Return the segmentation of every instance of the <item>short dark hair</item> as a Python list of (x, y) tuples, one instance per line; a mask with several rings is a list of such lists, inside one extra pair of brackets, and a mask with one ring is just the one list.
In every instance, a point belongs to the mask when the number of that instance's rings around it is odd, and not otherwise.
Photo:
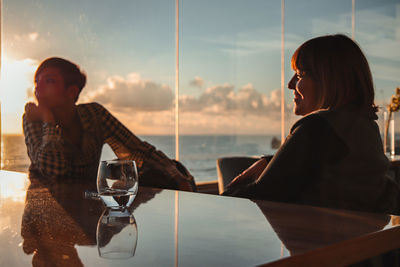
[(71, 62), (65, 59), (57, 57), (46, 58), (43, 62), (41, 62), (35, 73), (35, 81), (37, 77), (42, 70), (49, 67), (57, 68), (64, 79), (64, 83), (66, 88), (73, 85), (77, 86), (79, 89), (79, 93), (81, 92), (86, 83), (86, 74), (82, 71), (78, 65)]
[(323, 36), (311, 39), (302, 44), (295, 52), (292, 57), (291, 64), (293, 69), (303, 72), (319, 84), (318, 93), (319, 101), (318, 108), (330, 109), (334, 109), (346, 104), (353, 104), (363, 109), (368, 112), (377, 112), (377, 108), (374, 102), (374, 89), (372, 77), (368, 62), (365, 56), (357, 43), (346, 36), (341, 34)]

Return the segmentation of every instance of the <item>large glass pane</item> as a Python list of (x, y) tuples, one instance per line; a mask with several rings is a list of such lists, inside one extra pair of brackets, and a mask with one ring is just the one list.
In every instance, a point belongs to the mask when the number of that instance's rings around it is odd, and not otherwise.
[(294, 73), (291, 67), (291, 58), (296, 49), (304, 42), (309, 39), (323, 35), (341, 33), (351, 37), (352, 31), (352, 0), (340, 0), (336, 1), (324, 0), (296, 1), (297, 0), (285, 0), (285, 89), (286, 87), (285, 95), (286, 103), (290, 111), (285, 116), (285, 132), (288, 134), (292, 125), (301, 117), (294, 115), (293, 110), (294, 105), (293, 100), (293, 91), (287, 89), (287, 84)]
[[(395, 93), (395, 88), (400, 85), (400, 79), (398, 74), (400, 69), (399, 33), (400, 25), (400, 3), (396, 0), (386, 0), (382, 1), (374, 0), (363, 1), (359, 0), (354, 1), (355, 5), (354, 13), (352, 13), (352, 1), (348, 0), (334, 1), (323, 0), (305, 1), (286, 0), (285, 56), (286, 60), (285, 75), (286, 83), (290, 78), (293, 72), (290, 68), (290, 60), (293, 53), (300, 44), (308, 39), (318, 36), (328, 34), (342, 33), (352, 36), (352, 16), (354, 16), (355, 32), (354, 38), (360, 45), (369, 61), (375, 84), (376, 104), (382, 108), (378, 114), (379, 118), (378, 122), (382, 135), (384, 126), (383, 113), (390, 101), (391, 96)], [(285, 119), (286, 123), (286, 132), (288, 132), (291, 125), (300, 117), (288, 114)], [(287, 106), (293, 106), (291, 101), (293, 97), (291, 92), (287, 89), (286, 98)], [(400, 116), (396, 114), (397, 119), (395, 124), (396, 132), (400, 132)], [(397, 150), (399, 150), (400, 145), (396, 144)]]
[(271, 138), (280, 136), (280, 39), (281, 27), (280, 20), (281, 0), (272, 1), (256, 0), (249, 1), (229, 0), (205, 1), (187, 0), (181, 2), (180, 10), (180, 130), (182, 134), (180, 138), (181, 159), (191, 170), (197, 181), (215, 180), (217, 176), (216, 171), (216, 158), (228, 156), (269, 154), (275, 152), (271, 147)]
[[(369, 61), (375, 84), (376, 102), (382, 108), (378, 114), (379, 118), (378, 124), (383, 136), (384, 126), (384, 112), (391, 100), (391, 96), (395, 94), (396, 87), (400, 87), (400, 49), (400, 2), (395, 0), (387, 0), (383, 1), (356, 1), (355, 19), (356, 17), (355, 37), (362, 47)], [(400, 114), (395, 113), (396, 145), (396, 154), (399, 154), (400, 147), (398, 134), (400, 130)]]
[[(166, 152), (169, 156), (174, 157), (174, 118), (173, 114), (174, 94), (175, 1), (155, 0), (142, 1), (122, 0), (117, 2), (104, 0), (86, 1), (23, 0), (19, 1), (3, 0), (3, 46), (2, 83), (3, 161), (3, 168), (8, 169), (25, 171), (29, 161), (26, 156), (26, 151), (22, 136), (21, 118), (26, 101), (33, 101), (33, 73), (38, 64), (47, 57), (56, 56), (67, 58), (80, 65), (88, 76), (88, 82), (81, 94), (79, 103), (96, 101), (105, 106), (133, 132)], [(108, 149), (106, 157), (113, 157)]]

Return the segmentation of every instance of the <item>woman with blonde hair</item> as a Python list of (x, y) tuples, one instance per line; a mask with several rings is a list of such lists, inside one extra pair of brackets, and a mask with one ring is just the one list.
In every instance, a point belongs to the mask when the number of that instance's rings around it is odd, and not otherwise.
[(294, 92), (294, 114), (305, 116), (295, 123), (284, 143), (269, 163), (263, 158), (233, 180), (224, 193), (226, 195), (338, 208), (377, 212), (397, 213), (399, 189), (397, 184), (386, 175), (390, 163), (383, 152), (382, 142), (376, 120), (377, 107), (374, 103), (374, 90), (371, 72), (366, 58), (358, 45), (345, 35), (338, 34), (319, 37), (307, 41), (298, 48), (293, 55), (291, 64), (295, 73), (288, 84), (288, 88)]

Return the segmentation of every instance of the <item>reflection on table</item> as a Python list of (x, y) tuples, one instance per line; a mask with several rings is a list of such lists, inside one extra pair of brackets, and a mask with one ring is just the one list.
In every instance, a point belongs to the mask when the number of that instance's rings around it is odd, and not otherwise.
[[(130, 209), (135, 224), (128, 228), (121, 224), (103, 231), (101, 237), (96, 232), (102, 224), (104, 208), (103, 203), (98, 199), (86, 199), (84, 191), (96, 191), (95, 185), (67, 179), (55, 181), (44, 180), (43, 177), (12, 172), (0, 171), (0, 248), (0, 266), (111, 266), (251, 266), (269, 263), (273, 266), (278, 266), (286, 261), (309, 255), (313, 258), (320, 260), (321, 250), (341, 260), (335, 253), (341, 250), (334, 247), (351, 241), (354, 248), (362, 247), (364, 242), (356, 241), (361, 238), (368, 241), (385, 237), (385, 244), (375, 243), (368, 252), (371, 256), (399, 247), (400, 228), (396, 226), (399, 222), (397, 217), (381, 214), (373, 214), (261, 201), (252, 201), (244, 199), (139, 187), (139, 193)], [(134, 253), (131, 257), (112, 259), (100, 257), (99, 240), (102, 248), (112, 243), (113, 238), (123, 233), (130, 235), (137, 235), (128, 250)], [(351, 262), (356, 262), (362, 259), (355, 255), (350, 255)], [(124, 245), (121, 240), (114, 244)]]

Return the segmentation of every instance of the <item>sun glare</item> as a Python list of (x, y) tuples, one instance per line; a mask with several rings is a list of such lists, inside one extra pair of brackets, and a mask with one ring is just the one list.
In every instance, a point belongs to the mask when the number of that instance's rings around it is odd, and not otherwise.
[(0, 91), (1, 99), (2, 123), (3, 133), (22, 133), (21, 121), (21, 117), (24, 111), (24, 106), (27, 101), (33, 98), (33, 76), (38, 64), (35, 60), (29, 59), (15, 60), (11, 58), (5, 57), (2, 61), (1, 72)]
[[(24, 174), (12, 172), (3, 171), (3, 175), (1, 176), (0, 183), (0, 199), (4, 200), (8, 200), (20, 202), (23, 202), (25, 198), (26, 194), (26, 190), (28, 186), (29, 183)], [(0, 203), (0, 205), (3, 204), (5, 203)]]

